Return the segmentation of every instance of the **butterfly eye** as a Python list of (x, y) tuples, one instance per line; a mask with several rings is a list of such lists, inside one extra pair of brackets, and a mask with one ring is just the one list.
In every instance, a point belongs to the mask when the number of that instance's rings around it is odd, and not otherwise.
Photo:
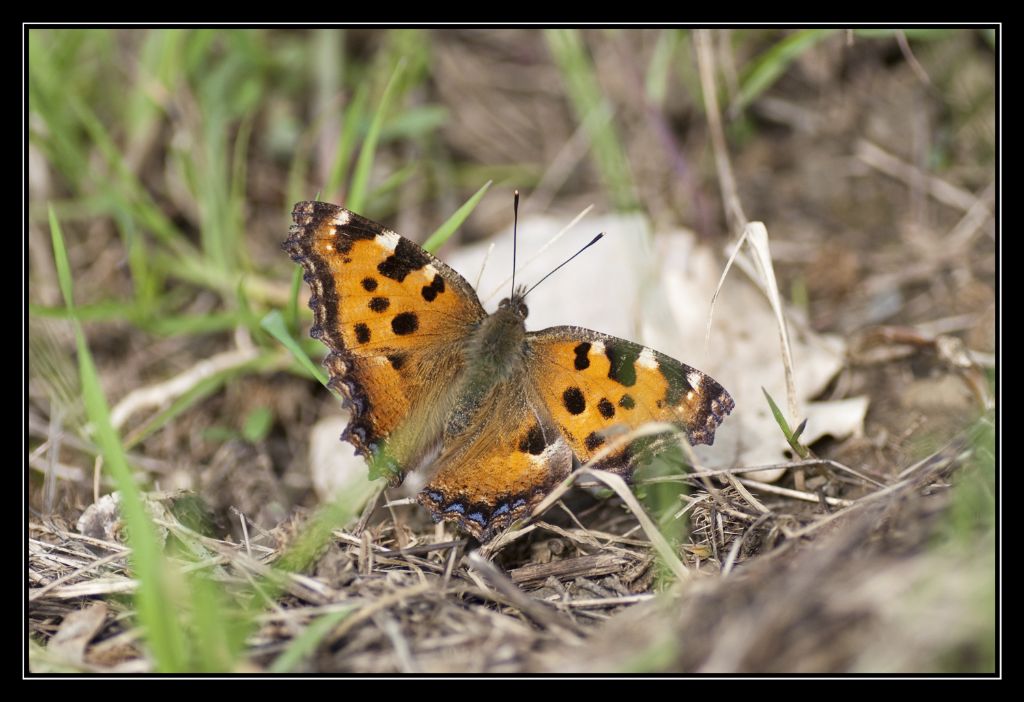
[(519, 316), (524, 319), (528, 316), (528, 308), (524, 302), (519, 301), (516, 311)]
[(505, 298), (500, 301), (499, 306), (500, 309), (504, 309), (509, 307), (510, 305), (510, 300), (509, 298)]

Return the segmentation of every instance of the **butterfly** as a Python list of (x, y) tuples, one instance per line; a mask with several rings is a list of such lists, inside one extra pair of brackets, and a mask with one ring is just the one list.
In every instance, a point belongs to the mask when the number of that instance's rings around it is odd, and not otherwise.
[(608, 447), (616, 447), (592, 466), (627, 477), (660, 445), (649, 436), (619, 443), (614, 437), (652, 421), (669, 422), (685, 431), (691, 444), (712, 444), (716, 429), (735, 404), (720, 384), (702, 372), (643, 345), (579, 327), (561, 326), (528, 333), (525, 288), (517, 288), (488, 315), (472, 287), (462, 276), (416, 244), (379, 224), (334, 204), (310, 201), (295, 204), (289, 237), (282, 246), (303, 268), (315, 321), (309, 333), (328, 347), (329, 386), (338, 391), (351, 411), (351, 419), (341, 437), (371, 462), (371, 477), (384, 477), (395, 487), (414, 469), (432, 476), (416, 498), (438, 520), (452, 522), (484, 543), (532, 510), (574, 469)]

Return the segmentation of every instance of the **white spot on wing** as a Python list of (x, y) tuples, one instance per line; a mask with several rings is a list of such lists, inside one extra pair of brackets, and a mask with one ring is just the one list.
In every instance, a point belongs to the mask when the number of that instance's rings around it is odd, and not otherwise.
[(437, 269), (430, 264), (428, 264), (419, 270), (427, 280), (432, 282), (434, 278), (438, 273)]
[(535, 455), (530, 454), (530, 459), (533, 464), (541, 466), (545, 466), (554, 461), (557, 455), (564, 443), (560, 437), (556, 441), (546, 446), (542, 453)]
[(604, 354), (605, 348), (604, 343), (600, 341), (592, 342), (590, 353), (598, 355)]
[(333, 221), (335, 225), (340, 226), (344, 226), (348, 224), (350, 220), (350, 216), (349, 212), (344, 210), (340, 210), (336, 215)]
[(375, 241), (380, 245), (388, 250), (393, 252), (396, 248), (400, 240), (399, 235), (392, 231), (388, 230), (384, 230), (383, 232), (375, 237)]
[(694, 371), (692, 371), (687, 374), (687, 380), (690, 385), (695, 390), (699, 391), (702, 385), (702, 379), (703, 377), (701, 373)]
[(652, 349), (644, 347), (637, 360), (637, 364), (641, 367), (653, 370), (658, 368), (659, 365)]

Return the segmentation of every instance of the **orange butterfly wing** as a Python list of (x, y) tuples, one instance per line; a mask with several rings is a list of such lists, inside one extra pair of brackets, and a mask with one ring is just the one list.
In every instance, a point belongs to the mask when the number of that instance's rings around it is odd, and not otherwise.
[(462, 349), (469, 332), (486, 314), (471, 287), (459, 274), (415, 244), (376, 223), (340, 207), (322, 202), (300, 202), (293, 208), (293, 226), (283, 247), (303, 268), (312, 292), (309, 305), (315, 315), (310, 335), (324, 342), (331, 351), (323, 361), (330, 373), (330, 385), (341, 393), (352, 410), (352, 418), (342, 437), (367, 458), (383, 455), (380, 450), (386, 448), (388, 478), (394, 483), (401, 482), (401, 474), (416, 463), (440, 434), (445, 412), (455, 401), (451, 394), (464, 365)]
[[(691, 444), (712, 444), (716, 429), (734, 407), (734, 401), (719, 383), (707, 375), (666, 355), (632, 342), (578, 327), (555, 327), (527, 335), (529, 347), (529, 375), (534, 389), (580, 462), (587, 462), (619, 433), (635, 429), (648, 422), (668, 422), (685, 431)], [(629, 477), (645, 453), (642, 449), (650, 440), (638, 439), (611, 453), (594, 466)]]
[(543, 406), (536, 403), (522, 372), (495, 386), (481, 403), (475, 415), (480, 421), (470, 422), (462, 432), (445, 440), (445, 449), (436, 461), (437, 469), (430, 482), (418, 495), (419, 502), (430, 509), (435, 519), (452, 521), (484, 542), (516, 520), (526, 516), (572, 469), (572, 452)]

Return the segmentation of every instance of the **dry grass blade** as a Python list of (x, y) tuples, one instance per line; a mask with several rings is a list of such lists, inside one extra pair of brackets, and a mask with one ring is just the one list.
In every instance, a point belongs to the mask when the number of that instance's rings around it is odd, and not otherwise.
[(513, 570), (510, 574), (512, 582), (519, 585), (528, 583), (545, 582), (550, 576), (559, 579), (570, 579), (578, 577), (594, 577), (619, 572), (632, 560), (615, 554), (600, 553), (591, 555), (543, 563), (530, 564)]
[(591, 476), (601, 481), (614, 491), (626, 504), (637, 518), (658, 554), (665, 564), (680, 581), (686, 581), (690, 575), (689, 571), (679, 559), (674, 550), (651, 519), (647, 515), (635, 496), (620, 476), (604, 471), (587, 468), (581, 468), (578, 473)]
[[(911, 185), (922, 181), (926, 184), (928, 193), (937, 201), (968, 213), (980, 200), (971, 193), (940, 178), (923, 173), (920, 169), (896, 157), (870, 141), (862, 139), (857, 142), (857, 155), (863, 162), (885, 174)], [(987, 211), (988, 206), (982, 203)]]
[[(786, 378), (787, 393), (791, 420), (798, 418), (797, 396), (794, 377), (791, 345), (769, 251), (767, 230), (762, 222), (749, 222), (743, 210), (727, 149), (720, 110), (717, 98), (717, 87), (715, 79), (715, 58), (711, 39), (710, 30), (697, 30), (694, 36), (705, 108), (726, 215), (731, 227), (742, 233), (738, 243), (724, 270), (711, 303), (713, 312), (714, 302), (732, 263), (744, 242), (748, 242), (753, 252), (753, 259), (757, 274), (754, 278), (761, 286), (776, 316)], [(709, 314), (707, 335), (710, 335), (711, 314)]]
[(791, 424), (795, 424), (800, 415), (797, 403), (797, 393), (794, 376), (794, 366), (787, 324), (775, 275), (769, 246), (767, 230), (762, 222), (749, 222), (744, 229), (744, 237), (749, 245), (757, 275), (755, 279), (761, 282), (766, 296), (775, 314), (786, 381), (787, 393)]
[(221, 372), (236, 368), (256, 359), (259, 355), (259, 349), (251, 346), (221, 353), (201, 361), (170, 379), (153, 385), (135, 390), (126, 395), (111, 411), (111, 422), (117, 428), (122, 427), (129, 417), (138, 412), (148, 408), (160, 408), (186, 393), (203, 381)]
[(695, 30), (694, 39), (702, 93), (715, 160), (726, 215), (731, 227), (738, 231), (746, 225), (747, 219), (743, 211), (734, 174), (728, 154), (717, 93), (717, 87), (715, 79), (716, 65), (711, 34), (711, 30)]
[(58, 631), (50, 640), (47, 647), (48, 651), (61, 657), (71, 663), (79, 664), (83, 661), (86, 647), (91, 639), (100, 631), (107, 617), (108, 609), (105, 603), (97, 602), (84, 609), (72, 612), (64, 619)]
[(610, 608), (645, 602), (655, 599), (655, 595), (647, 593), (646, 594), (628, 595), (624, 595), (619, 597), (603, 598), (578, 599), (558, 604), (571, 609)]
[(29, 591), (29, 601), (31, 602), (48, 595), (51, 591), (64, 585), (69, 581), (86, 574), (105, 565), (124, 559), (129, 555), (130, 551), (124, 551), (117, 553), (109, 554), (52, 581), (46, 585)]
[(828, 496), (821, 498), (817, 495), (803, 491), (794, 490), (758, 481), (740, 477), (739, 482), (743, 484), (765, 492), (788, 497), (808, 502), (817, 503), (823, 499), (829, 505), (846, 507), (854, 504), (854, 501), (838, 498)]
[(468, 564), (480, 573), (488, 584), (539, 626), (552, 629), (557, 635), (564, 636), (570, 642), (575, 642), (580, 631), (574, 623), (545, 602), (531, 598), (522, 592), (511, 579), (503, 573), (492, 563), (475, 550), (467, 555)]
[(335, 643), (342, 638), (358, 624), (373, 617), (377, 613), (385, 611), (394, 606), (422, 595), (437, 590), (433, 583), (421, 583), (421, 584), (399, 590), (385, 596), (353, 613), (337, 626), (329, 635), (327, 639), (328, 643)]

